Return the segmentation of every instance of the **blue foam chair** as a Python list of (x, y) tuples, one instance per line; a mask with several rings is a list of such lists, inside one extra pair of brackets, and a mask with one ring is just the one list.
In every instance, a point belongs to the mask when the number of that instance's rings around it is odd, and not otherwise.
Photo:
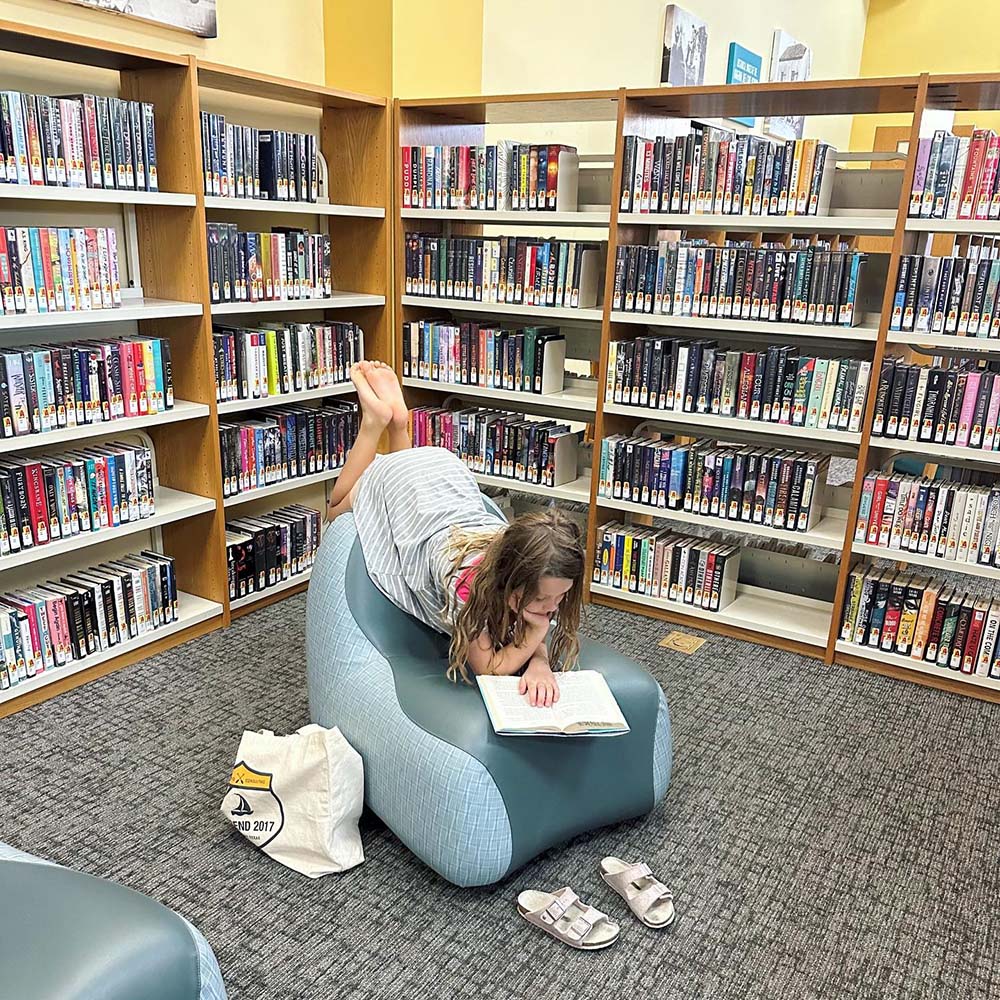
[(541, 852), (580, 833), (648, 813), (667, 790), (671, 767), (671, 735), (667, 702), (658, 684), (644, 669), (602, 645), (583, 641), (579, 667), (602, 671), (632, 730), (617, 737), (504, 737), (495, 735), (476, 685), (452, 684), (446, 677), (448, 639), (394, 606), (369, 579), (352, 515), (342, 515), (328, 528), (314, 564), (308, 593), (306, 629), (308, 688), (311, 720), (326, 727), (338, 726), (365, 761), (365, 801), (410, 850), (446, 879), (460, 886), (488, 884), (503, 878)]

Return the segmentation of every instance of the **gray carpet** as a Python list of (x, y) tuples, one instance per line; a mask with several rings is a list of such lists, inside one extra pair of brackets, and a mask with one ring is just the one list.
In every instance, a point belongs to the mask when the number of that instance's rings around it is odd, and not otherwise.
[[(243, 728), (292, 730), (307, 721), (302, 666), (302, 597), (239, 620), (227, 633), (200, 640), (0, 722), (0, 839), (146, 892), (183, 913), (199, 926), (217, 951), (233, 1000), (288, 998), (517, 998), (592, 997), (722, 998), (987, 1000), (1000, 992), (1000, 940), (992, 926), (1000, 893), (997, 775), (1000, 771), (1000, 708), (852, 671), (827, 670), (797, 657), (714, 637), (692, 657), (657, 648), (668, 625), (593, 609), (586, 628), (653, 669), (669, 695), (675, 729), (675, 774), (665, 802), (652, 816), (551, 851), (504, 884), (471, 892), (450, 887), (424, 868), (373, 818), (363, 821), (367, 863), (348, 874), (309, 882), (255, 852), (230, 831), (217, 811)], [(624, 915), (620, 944), (601, 954), (577, 954), (534, 931), (515, 916), (513, 901), (520, 887), (571, 885), (604, 909), (622, 910), (597, 876), (596, 860), (608, 853), (646, 859), (675, 889), (680, 916), (673, 930), (656, 934)]]

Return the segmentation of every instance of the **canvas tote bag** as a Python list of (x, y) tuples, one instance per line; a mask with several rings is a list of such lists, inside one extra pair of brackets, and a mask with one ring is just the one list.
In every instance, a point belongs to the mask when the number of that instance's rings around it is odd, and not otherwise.
[(337, 728), (327, 729), (317, 725), (307, 725), (294, 734), (279, 737), (270, 731), (243, 733), (228, 789), (221, 806), (222, 813), (244, 837), (275, 860), (311, 878), (348, 870), (365, 860), (358, 825), (363, 803), (363, 761)]

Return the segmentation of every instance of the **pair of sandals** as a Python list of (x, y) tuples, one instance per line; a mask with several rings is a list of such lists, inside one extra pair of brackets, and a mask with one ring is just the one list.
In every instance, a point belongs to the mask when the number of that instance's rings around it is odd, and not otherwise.
[[(621, 927), (601, 911), (583, 902), (572, 889), (566, 887), (554, 893), (531, 890), (521, 891), (517, 901), (518, 911), (525, 920), (561, 942), (579, 950), (600, 950), (617, 942)], [(610, 856), (601, 861), (602, 879), (623, 898), (636, 917), (648, 927), (655, 929), (667, 928), (676, 917), (671, 891), (652, 875), (650, 868), (643, 862), (629, 863)]]

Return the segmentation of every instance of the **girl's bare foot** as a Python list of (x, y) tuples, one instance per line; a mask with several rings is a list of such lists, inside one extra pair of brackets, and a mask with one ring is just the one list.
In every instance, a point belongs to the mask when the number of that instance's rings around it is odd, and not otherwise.
[(392, 412), (391, 420), (394, 425), (405, 429), (408, 425), (408, 411), (399, 382), (392, 368), (381, 361), (367, 361), (366, 377), (371, 387), (381, 401), (390, 405)]
[(390, 424), (394, 416), (392, 405), (388, 402), (381, 399), (370, 383), (362, 363), (353, 365), (350, 373), (351, 379), (357, 391), (362, 411), (362, 423), (376, 428), (380, 431)]

